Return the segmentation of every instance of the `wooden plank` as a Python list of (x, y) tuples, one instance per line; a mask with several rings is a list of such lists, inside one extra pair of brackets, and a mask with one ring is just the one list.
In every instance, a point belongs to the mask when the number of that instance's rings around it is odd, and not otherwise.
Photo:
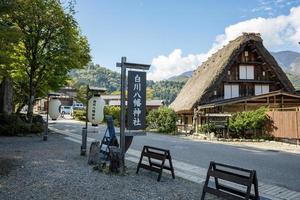
[(234, 166), (224, 164), (215, 162), (212, 162), (213, 165), (219, 166), (227, 168), (241, 171), (251, 173), (254, 171), (252, 170), (250, 170)]
[(162, 160), (166, 159), (166, 156), (165, 155), (152, 152), (144, 152), (143, 155), (144, 156), (160, 160)]
[(125, 62), (123, 63), (117, 63), (116, 67), (117, 66), (118, 67), (122, 67), (123, 64), (126, 68), (132, 69), (136, 69), (147, 70), (149, 69), (151, 65), (144, 64), (132, 63)]
[[(154, 166), (161, 167), (161, 164), (156, 162), (151, 161), (151, 164)], [(172, 168), (164, 165), (163, 168), (168, 170), (172, 170)]]
[(142, 168), (152, 171), (159, 173), (160, 173), (161, 170), (158, 168), (149, 166), (145, 164), (141, 163), (140, 166), (140, 168)]
[(272, 124), (276, 127), (271, 134), (275, 136), (274, 137), (280, 138), (297, 139), (297, 128), (299, 131), (299, 117), (296, 115), (300, 115), (295, 111), (291, 111), (285, 110), (287, 111), (279, 111), (267, 112), (274, 124)]
[(241, 175), (236, 174), (224, 171), (218, 170), (212, 170), (214, 171), (209, 171), (209, 176), (210, 176), (223, 179), (224, 180), (232, 182), (243, 185), (247, 186), (251, 185), (251, 182), (250, 177), (241, 177)]

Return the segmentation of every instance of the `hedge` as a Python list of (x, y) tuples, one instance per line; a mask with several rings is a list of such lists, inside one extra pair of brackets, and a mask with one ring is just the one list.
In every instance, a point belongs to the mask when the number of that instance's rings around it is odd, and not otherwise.
[(156, 109), (149, 111), (149, 112), (146, 119), (147, 121), (147, 127), (150, 129), (155, 129), (159, 132), (164, 133), (174, 133), (176, 130), (176, 126), (177, 116), (175, 112), (171, 109), (165, 106), (163, 106), (158, 109)]
[[(116, 126), (120, 126), (120, 107), (116, 106), (105, 106), (104, 109), (104, 114), (105, 116), (108, 115), (112, 116), (114, 120), (114, 125)], [(86, 120), (86, 111), (84, 110), (75, 110), (73, 114), (74, 114), (74, 118), (77, 120), (84, 121)], [(104, 117), (104, 121), (106, 121), (105, 119)]]
[(33, 115), (33, 120), (31, 126), (27, 121), (26, 115), (22, 114), (16, 114), (8, 115), (0, 114), (0, 135), (5, 136), (21, 136), (31, 134), (38, 134), (43, 132), (44, 130), (44, 122), (42, 116), (38, 115)]
[(231, 137), (245, 138), (254, 137), (261, 137), (266, 138), (271, 137), (269, 134), (273, 128), (273, 122), (267, 114), (267, 108), (263, 107), (259, 108), (259, 109), (252, 111), (241, 112), (237, 113), (230, 118), (229, 121), (229, 128)]

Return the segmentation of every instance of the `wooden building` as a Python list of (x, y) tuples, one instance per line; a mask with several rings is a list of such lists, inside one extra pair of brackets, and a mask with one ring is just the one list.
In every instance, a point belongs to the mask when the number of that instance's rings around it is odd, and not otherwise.
[[(121, 99), (120, 95), (102, 95), (103, 100), (104, 98), (105, 104), (105, 105), (116, 106), (120, 106), (121, 104)], [(165, 104), (163, 100), (146, 100), (146, 109), (148, 110), (157, 109)], [(125, 103), (127, 106), (127, 99)]]
[(273, 57), (264, 46), (260, 34), (252, 33), (243, 33), (243, 34), (225, 46), (213, 55), (196, 70), (180, 92), (175, 100), (170, 106), (178, 115), (180, 119), (180, 124), (187, 125), (192, 129), (196, 128), (200, 124), (205, 123), (207, 113), (232, 113), (256, 109), (262, 106), (273, 108), (296, 107), (300, 106), (300, 95), (296, 94), (295, 90), (289, 79)]

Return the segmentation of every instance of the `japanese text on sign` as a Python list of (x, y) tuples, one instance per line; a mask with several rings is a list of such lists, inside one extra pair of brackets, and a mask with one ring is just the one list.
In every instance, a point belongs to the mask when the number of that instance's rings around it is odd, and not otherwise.
[(146, 100), (146, 72), (130, 71), (128, 73), (128, 129), (131, 130), (140, 130), (145, 128), (145, 124)]

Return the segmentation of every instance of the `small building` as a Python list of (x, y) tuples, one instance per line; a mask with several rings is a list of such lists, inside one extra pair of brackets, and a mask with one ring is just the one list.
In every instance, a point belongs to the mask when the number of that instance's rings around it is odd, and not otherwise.
[(66, 96), (70, 98), (75, 98), (77, 95), (77, 89), (76, 89), (72, 87), (63, 87), (58, 90), (60, 91), (56, 91), (62, 95), (62, 96)]
[[(101, 96), (104, 100), (106, 105), (115, 106), (120, 106), (121, 102), (121, 100), (120, 95), (101, 95)], [(146, 100), (146, 108), (147, 110), (158, 109), (159, 107), (164, 105), (164, 101), (162, 100)], [(126, 103), (125, 101), (126, 105), (127, 105), (127, 100)]]
[(101, 95), (101, 98), (104, 100), (106, 105), (110, 105), (110, 102), (115, 101), (120, 101), (121, 100), (121, 96), (119, 95)]
[[(75, 88), (69, 87), (61, 87), (57, 93), (60, 94), (57, 98), (60, 100), (62, 105), (65, 106), (72, 106), (74, 102), (74, 98), (75, 98), (77, 94), (77, 90)], [(47, 107), (47, 98), (40, 98), (36, 99), (34, 107), (34, 112), (39, 113), (46, 113)]]
[(192, 76), (187, 82), (174, 101), (170, 106), (178, 115), (180, 120), (179, 125), (184, 125), (196, 131), (199, 124), (204, 124), (207, 120), (207, 114), (216, 113), (232, 113), (250, 110), (254, 110), (262, 106), (273, 108), (295, 107), (300, 106), (300, 95), (296, 93), (292, 84), (284, 72), (273, 57), (263, 45), (263, 41), (259, 34), (253, 33), (245, 33), (232, 41), (214, 54), (195, 71)]

